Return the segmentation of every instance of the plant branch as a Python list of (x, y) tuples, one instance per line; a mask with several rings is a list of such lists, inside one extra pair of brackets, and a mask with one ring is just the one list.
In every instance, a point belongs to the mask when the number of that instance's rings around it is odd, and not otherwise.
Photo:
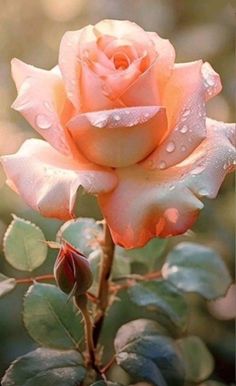
[(94, 346), (96, 347), (98, 342), (102, 327), (106, 311), (109, 301), (109, 280), (112, 269), (112, 266), (114, 258), (114, 252), (115, 246), (111, 236), (109, 228), (105, 222), (104, 236), (104, 240), (102, 245), (103, 251), (103, 255), (101, 263), (100, 272), (98, 294), (98, 303), (97, 314), (95, 320), (93, 332)]
[(17, 284), (31, 284), (37, 281), (38, 282), (44, 281), (48, 281), (55, 280), (54, 275), (52, 274), (47, 274), (43, 275), (34, 277), (24, 278), (17, 278), (15, 279)]
[(84, 323), (85, 340), (87, 349), (87, 361), (86, 365), (91, 367), (98, 372), (99, 371), (96, 365), (95, 352), (94, 344), (93, 339), (93, 326), (89, 312), (87, 305), (87, 298), (86, 294), (81, 294), (83, 295), (75, 296), (75, 303), (79, 310), (80, 310), (83, 317)]

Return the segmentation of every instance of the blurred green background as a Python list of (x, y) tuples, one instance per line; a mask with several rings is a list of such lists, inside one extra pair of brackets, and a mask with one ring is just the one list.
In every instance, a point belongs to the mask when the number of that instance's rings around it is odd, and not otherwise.
[[(127, 19), (134, 21), (147, 30), (155, 31), (164, 38), (169, 38), (175, 47), (178, 62), (200, 59), (210, 62), (216, 71), (220, 73), (223, 85), (223, 92), (208, 103), (208, 115), (213, 118), (229, 122), (234, 120), (233, 109), (235, 79), (234, 74), (234, 55), (233, 42), (235, 15), (234, 1), (218, 0), (66, 0), (1, 0), (0, 31), (0, 155), (15, 152), (26, 138), (37, 135), (20, 115), (9, 108), (17, 94), (10, 74), (10, 61), (14, 56), (33, 65), (48, 69), (57, 63), (59, 45), (64, 32), (81, 28), (87, 24), (93, 24), (104, 18)], [(215, 357), (216, 363), (215, 378), (230, 384), (234, 379), (234, 333), (233, 316), (235, 316), (235, 295), (224, 302), (224, 311), (215, 305), (203, 303), (198, 297), (192, 296), (191, 301), (193, 312), (190, 322), (190, 331), (204, 338)], [(234, 191), (233, 176), (228, 176), (224, 183), (217, 200), (205, 202), (205, 208), (192, 232), (186, 236), (173, 238), (172, 243), (176, 243), (185, 238), (212, 246), (221, 253), (232, 273), (234, 272)], [(22, 286), (0, 301), (0, 376), (12, 360), (37, 346), (25, 332), (21, 319), (22, 295), (28, 287)], [(4, 184), (5, 178), (0, 167), (0, 246), (6, 228), (11, 220), (11, 213), (33, 221), (42, 227), (48, 239), (54, 239), (61, 222), (45, 219), (31, 210)], [(79, 215), (99, 218), (100, 214), (94, 199), (83, 195), (80, 203)], [(27, 276), (14, 271), (3, 259), (2, 247), (0, 247), (0, 271), (8, 275)], [(34, 273), (36, 274), (51, 271), (55, 255), (51, 251), (46, 265)]]

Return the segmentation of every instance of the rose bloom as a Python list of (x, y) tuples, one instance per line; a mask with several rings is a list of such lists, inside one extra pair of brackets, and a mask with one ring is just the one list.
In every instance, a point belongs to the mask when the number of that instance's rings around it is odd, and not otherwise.
[(109, 226), (115, 243), (127, 248), (140, 247), (155, 236), (166, 237), (181, 234), (191, 227), (203, 205), (201, 197), (214, 198), (226, 174), (234, 169), (235, 163), (235, 126), (206, 118), (206, 101), (221, 91), (220, 77), (209, 64), (198, 61), (175, 64), (175, 51), (170, 42), (153, 32), (146, 32), (136, 24), (128, 21), (104, 20), (94, 26), (90, 25), (80, 30), (65, 33), (60, 46), (59, 65), (48, 71), (31, 66), (16, 59), (12, 60), (12, 73), (19, 94), (12, 107), (21, 113), (45, 140), (31, 139), (26, 141), (16, 154), (2, 157), (2, 162), (8, 178), (8, 184), (33, 208), (40, 211), (42, 215), (66, 220), (72, 217), (78, 187), (82, 186), (87, 192), (97, 195), (100, 207)]

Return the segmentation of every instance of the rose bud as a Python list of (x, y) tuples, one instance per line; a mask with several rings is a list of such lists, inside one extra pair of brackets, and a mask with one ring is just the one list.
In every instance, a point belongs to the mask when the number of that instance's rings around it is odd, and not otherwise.
[(76, 295), (80, 295), (86, 292), (91, 285), (93, 280), (92, 272), (91, 271), (89, 262), (86, 257), (70, 244), (64, 240), (62, 244), (54, 266), (54, 274), (56, 282), (58, 286), (61, 290), (67, 294)]

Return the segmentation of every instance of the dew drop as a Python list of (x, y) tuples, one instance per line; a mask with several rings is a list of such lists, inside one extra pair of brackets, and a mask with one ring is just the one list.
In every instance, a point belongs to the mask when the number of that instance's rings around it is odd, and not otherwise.
[(208, 194), (207, 190), (203, 188), (204, 189), (200, 189), (199, 191), (199, 195), (203, 196), (207, 196)]
[(36, 117), (36, 125), (41, 129), (48, 129), (50, 128), (52, 124), (48, 117), (46, 115), (42, 114), (38, 114)]
[(223, 166), (223, 169), (226, 170), (228, 166), (226, 162)]
[(175, 186), (174, 185), (170, 185), (169, 188), (170, 192), (171, 191), (175, 189)]
[(161, 161), (159, 165), (160, 170), (161, 169), (165, 169), (166, 167), (167, 166), (165, 161)]
[(114, 120), (118, 122), (119, 120), (120, 122), (121, 117), (120, 116), (116, 114), (115, 116), (114, 114)]
[(107, 123), (107, 116), (100, 116), (100, 117), (92, 122), (92, 125), (96, 127), (101, 128), (105, 127)]
[(180, 132), (184, 134), (188, 131), (188, 128), (185, 124), (182, 128), (181, 126)]
[(236, 165), (236, 160), (233, 160), (233, 165)]
[(194, 175), (198, 175), (199, 174), (205, 170), (205, 167), (203, 166), (197, 166), (195, 169), (190, 172), (190, 174), (194, 176)]
[(190, 114), (190, 110), (185, 110), (182, 115), (184, 117), (186, 117)]
[(170, 153), (174, 151), (175, 150), (175, 146), (174, 142), (169, 142), (166, 147), (166, 151)]
[(181, 151), (184, 152), (186, 151), (186, 147), (184, 146), (185, 145), (181, 146)]
[(54, 110), (53, 107), (51, 103), (47, 101), (44, 101), (43, 104), (45, 108), (51, 112), (55, 111)]

